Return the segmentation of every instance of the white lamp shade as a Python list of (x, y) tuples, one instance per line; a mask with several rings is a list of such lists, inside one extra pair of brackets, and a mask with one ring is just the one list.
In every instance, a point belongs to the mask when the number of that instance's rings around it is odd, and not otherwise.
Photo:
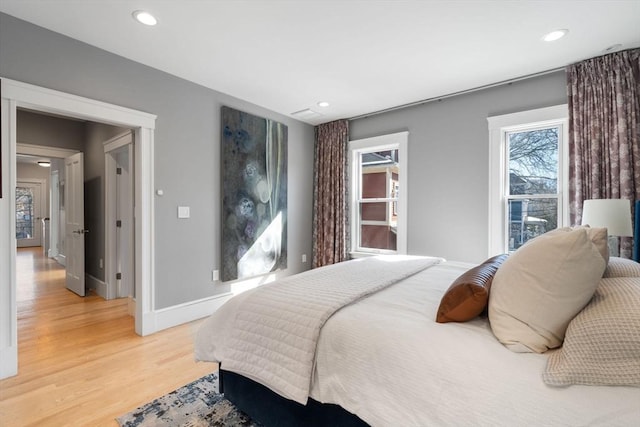
[(582, 220), (582, 225), (588, 225), (592, 227), (606, 227), (610, 236), (633, 236), (631, 217), (631, 207), (630, 200), (624, 199), (592, 199), (590, 200), (585, 200), (583, 205)]

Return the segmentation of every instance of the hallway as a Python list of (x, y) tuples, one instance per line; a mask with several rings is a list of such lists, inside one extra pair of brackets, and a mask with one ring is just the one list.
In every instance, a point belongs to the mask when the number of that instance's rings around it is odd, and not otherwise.
[(134, 331), (134, 318), (127, 314), (127, 299), (105, 300), (93, 293), (81, 298), (65, 288), (65, 269), (54, 260), (44, 257), (41, 247), (18, 249), (16, 261), (19, 372), (17, 376), (0, 381), (0, 423), (3, 427), (35, 425), (39, 426), (86, 425), (116, 426), (115, 417), (204, 375), (217, 368), (212, 364), (196, 364), (193, 359), (192, 337), (199, 322), (182, 325), (145, 337), (137, 336)]

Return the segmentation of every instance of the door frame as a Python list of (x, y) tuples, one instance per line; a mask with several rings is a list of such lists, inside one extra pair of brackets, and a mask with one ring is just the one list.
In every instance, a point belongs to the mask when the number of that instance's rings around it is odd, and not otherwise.
[[(105, 265), (106, 299), (113, 299), (118, 297), (119, 292), (116, 274), (118, 269), (116, 264), (117, 258), (118, 243), (116, 239), (116, 220), (123, 220), (126, 225), (133, 223), (133, 209), (122, 218), (117, 217), (117, 198), (121, 197), (116, 190), (116, 181), (117, 177), (115, 171), (117, 164), (114, 153), (126, 146), (129, 150), (129, 166), (133, 160), (131, 149), (135, 147), (132, 132), (127, 131), (108, 140), (103, 143), (105, 158)], [(134, 253), (135, 237), (127, 232), (126, 240), (130, 253)], [(128, 267), (120, 272), (126, 277), (132, 277), (133, 273)], [(130, 175), (127, 174), (127, 184), (131, 189)], [(132, 293), (135, 299), (135, 288)], [(127, 226), (127, 230), (131, 231), (131, 227)], [(129, 197), (134, 195), (129, 192)]]
[[(60, 217), (59, 212), (60, 208), (59, 187), (54, 188), (53, 176), (53, 172), (58, 172), (58, 185), (65, 180), (61, 179), (60, 172), (64, 178), (64, 167), (57, 171), (52, 171), (50, 186), (51, 195), (50, 200), (50, 239), (51, 247), (47, 256), (52, 257), (61, 265), (66, 266), (66, 256), (64, 251), (60, 252), (60, 248), (57, 246), (60, 240), (59, 237), (61, 230), (59, 221)], [(39, 157), (47, 157), (53, 159), (64, 161), (64, 159), (79, 152), (79, 150), (22, 143), (16, 142), (16, 154), (29, 155)]]
[(18, 247), (24, 247), (43, 246), (44, 248), (45, 237), (42, 232), (42, 219), (49, 216), (46, 212), (46, 190), (47, 192), (46, 180), (35, 178), (22, 178), (16, 181), (16, 187), (20, 184), (25, 184), (39, 187), (39, 196), (37, 201), (40, 212), (38, 212), (39, 216), (34, 224), (34, 229), (38, 230), (34, 232), (34, 236), (37, 232), (39, 236), (39, 245), (31, 245), (21, 246), (15, 245)]
[(0, 259), (9, 260), (9, 268), (0, 270), (0, 283), (10, 284), (0, 288), (0, 379), (15, 375), (18, 371), (16, 277), (15, 194), (16, 170), (17, 109), (21, 108), (119, 126), (133, 128), (135, 133), (135, 233), (136, 291), (135, 332), (140, 335), (147, 335), (156, 331), (153, 314), (154, 276), (154, 210), (153, 195), (154, 143), (155, 115), (9, 79), (0, 78), (0, 126), (2, 189), (0, 201)]

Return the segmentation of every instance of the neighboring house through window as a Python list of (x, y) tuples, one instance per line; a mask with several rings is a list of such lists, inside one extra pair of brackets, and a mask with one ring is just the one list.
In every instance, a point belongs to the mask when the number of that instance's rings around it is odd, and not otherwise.
[(530, 239), (553, 229), (568, 225), (568, 209), (567, 190), (568, 178), (567, 137), (568, 127), (567, 123), (568, 113), (566, 105), (550, 107), (488, 118), (490, 135), (489, 226), (489, 255), (511, 252), (516, 250)]
[(364, 254), (395, 253), (405, 254), (407, 250), (407, 199), (407, 157), (408, 131), (393, 134), (353, 141), (349, 141), (350, 179), (351, 198), (350, 203), (351, 227), (351, 247), (352, 257)]

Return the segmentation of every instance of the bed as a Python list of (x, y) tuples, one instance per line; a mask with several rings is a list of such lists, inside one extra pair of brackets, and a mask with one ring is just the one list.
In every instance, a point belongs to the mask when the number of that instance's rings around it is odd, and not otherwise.
[[(313, 348), (310, 373), (301, 383), (308, 381), (308, 392), (298, 393), (282, 386), (282, 376), (287, 377), (291, 372), (262, 373), (279, 365), (284, 372), (290, 369), (288, 357), (281, 357), (291, 343), (274, 349), (261, 341), (262, 330), (236, 326), (245, 313), (253, 313), (263, 299), (261, 293), (275, 285), (266, 285), (236, 296), (204, 322), (196, 336), (196, 360), (220, 362), (225, 395), (256, 420), (267, 425), (369, 425), (374, 426), (487, 425), (546, 425), (550, 426), (585, 425), (627, 426), (640, 424), (640, 353), (637, 349), (638, 331), (632, 330), (624, 336), (630, 342), (631, 368), (623, 367), (623, 385), (554, 384), (546, 379), (549, 359), (564, 347), (539, 352), (519, 352), (497, 339), (488, 317), (482, 314), (464, 322), (435, 322), (444, 299), (454, 281), (477, 266), (430, 257), (408, 257), (417, 263), (391, 283), (385, 279), (370, 291), (358, 289), (353, 300), (334, 310), (321, 321), (316, 341), (308, 346)], [(308, 275), (335, 281), (335, 277), (355, 277), (368, 271), (377, 276), (373, 263), (388, 262), (370, 259), (349, 261), (338, 267), (316, 269), (284, 280), (291, 283), (308, 281)], [(640, 277), (601, 279), (597, 281), (610, 280), (609, 286), (617, 289), (621, 280), (629, 289), (640, 288)], [(599, 283), (587, 300), (587, 308), (595, 300), (599, 291), (609, 289)], [(259, 341), (250, 351), (259, 356), (245, 354), (244, 339)], [(624, 277), (637, 274), (636, 266), (624, 263)], [(238, 358), (247, 358), (255, 370), (243, 367), (233, 361)], [(273, 320), (276, 325), (286, 322), (292, 314), (284, 313)], [(284, 300), (291, 306), (297, 306), (288, 293)], [(269, 323), (270, 313), (257, 322)], [(241, 354), (234, 353), (233, 346), (242, 348)], [(578, 251), (576, 259), (588, 257)], [(240, 343), (232, 341), (245, 334)], [(293, 341), (307, 339), (300, 335)]]

